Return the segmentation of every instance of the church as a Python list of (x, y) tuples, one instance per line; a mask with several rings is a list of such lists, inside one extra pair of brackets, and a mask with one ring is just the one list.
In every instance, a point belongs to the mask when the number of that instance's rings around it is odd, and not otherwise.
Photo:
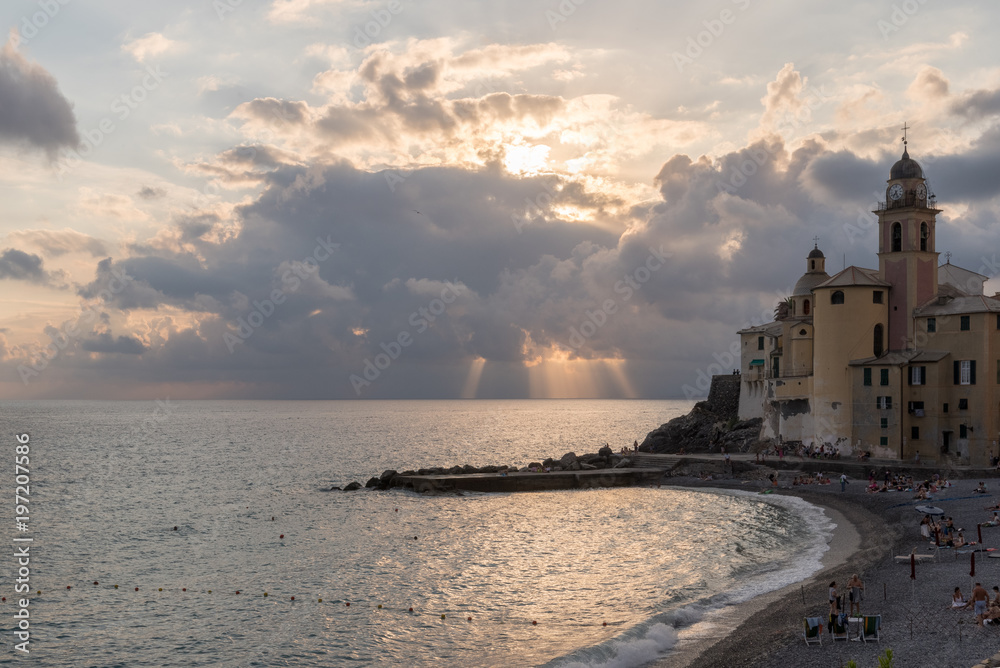
[(1000, 293), (986, 297), (983, 286), (989, 277), (948, 263), (940, 264), (935, 246), (937, 209), (920, 165), (909, 156), (904, 138), (904, 155), (891, 167), (883, 202), (878, 203), (878, 269), (850, 266), (831, 276), (826, 271), (824, 255), (817, 245), (805, 257), (805, 271), (786, 300), (779, 305), (773, 322), (739, 331), (741, 348), (740, 419), (763, 418), (761, 438), (784, 444), (833, 448), (847, 457), (870, 451), (872, 457), (956, 465), (988, 466), (997, 454), (1000, 435)]

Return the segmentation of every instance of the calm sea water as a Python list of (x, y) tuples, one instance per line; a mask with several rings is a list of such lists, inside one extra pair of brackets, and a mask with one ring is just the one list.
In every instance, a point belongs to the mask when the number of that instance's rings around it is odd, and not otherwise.
[[(549, 401), (181, 402), (1, 402), (3, 444), (11, 463), (0, 484), (8, 499), (8, 538), (31, 537), (30, 659), (40, 666), (639, 666), (670, 650), (680, 628), (709, 611), (796, 580), (815, 569), (829, 525), (817, 509), (793, 499), (670, 489), (614, 489), (521, 494), (425, 497), (402, 491), (327, 492), (327, 488), (395, 469), (458, 464), (523, 464), (548, 456), (595, 451), (607, 441), (617, 450), (690, 407), (690, 401)], [(10, 547), (0, 562), (1, 663), (16, 661), (14, 585), (18, 567)], [(15, 433), (30, 433), (30, 531), (21, 534), (13, 527)]]

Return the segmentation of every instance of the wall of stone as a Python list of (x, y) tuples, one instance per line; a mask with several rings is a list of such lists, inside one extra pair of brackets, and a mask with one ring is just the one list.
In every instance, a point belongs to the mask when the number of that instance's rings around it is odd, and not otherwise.
[(714, 413), (724, 418), (734, 418), (738, 416), (740, 400), (741, 375), (713, 375), (707, 401), (707, 408)]

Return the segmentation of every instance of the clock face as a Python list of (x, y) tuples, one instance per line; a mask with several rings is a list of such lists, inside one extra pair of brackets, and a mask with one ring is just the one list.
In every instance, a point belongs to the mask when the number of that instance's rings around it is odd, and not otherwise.
[(898, 200), (902, 198), (903, 192), (903, 187), (899, 184), (894, 184), (889, 190), (889, 195), (892, 200)]
[(924, 200), (926, 197), (926, 188), (924, 184), (919, 184), (916, 189), (916, 195), (919, 200)]

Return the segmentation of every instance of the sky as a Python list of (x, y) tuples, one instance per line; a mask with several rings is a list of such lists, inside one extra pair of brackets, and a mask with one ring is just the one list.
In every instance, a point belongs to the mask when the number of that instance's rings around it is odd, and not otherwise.
[(0, 398), (690, 398), (705, 395), (709, 376), (736, 368), (737, 330), (766, 321), (805, 270), (805, 256), (818, 242), (832, 274), (848, 265), (878, 268), (874, 207), (902, 150), (902, 127), (938, 201), (937, 249), (959, 265), (993, 278), (1000, 270), (1000, 43), (994, 38), (1000, 7), (990, 3), (717, 0), (708, 4), (653, 1), (182, 0), (155, 4), (108, 0), (9, 0), (0, 9), (7, 39), (0, 53)]

